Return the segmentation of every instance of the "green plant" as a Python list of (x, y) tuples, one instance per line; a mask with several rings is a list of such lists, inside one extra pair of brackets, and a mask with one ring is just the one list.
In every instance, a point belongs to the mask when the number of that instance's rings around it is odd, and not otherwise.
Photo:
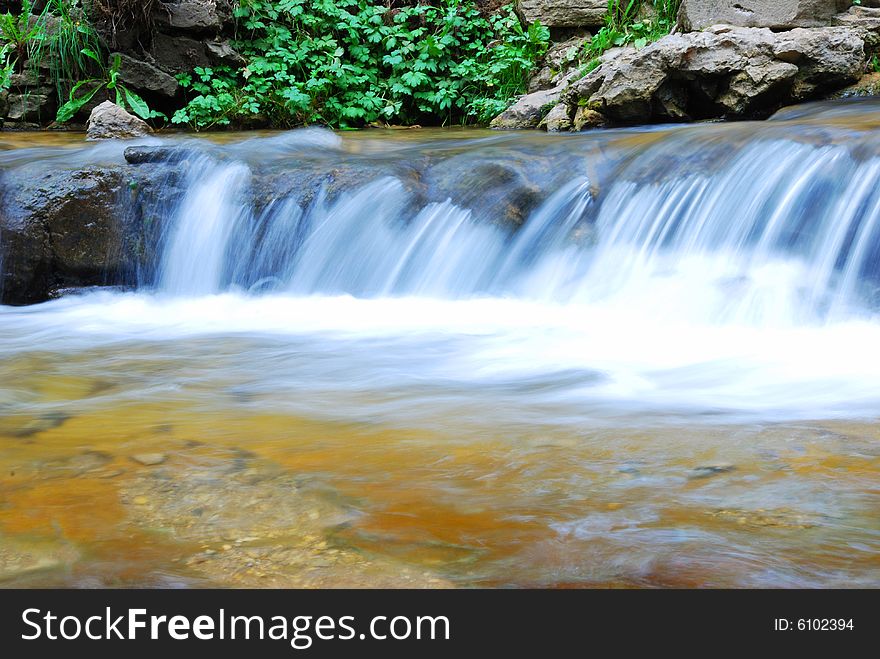
[[(114, 96), (117, 105), (128, 108), (142, 119), (165, 118), (162, 114), (151, 110), (148, 105), (139, 95), (125, 87), (119, 79), (119, 71), (121, 60), (119, 55), (114, 56), (109, 68), (105, 68), (101, 59), (97, 52), (85, 48), (82, 54), (92, 60), (104, 70), (103, 78), (93, 78), (79, 81), (74, 85), (69, 94), (69, 100), (59, 108), (56, 119), (60, 124), (68, 121), (99, 92), (103, 90)], [(83, 94), (77, 97), (77, 91), (86, 86), (91, 87)]]
[(523, 92), (528, 75), (547, 49), (549, 32), (537, 22), (525, 29), (511, 7), (487, 19), (481, 15), (473, 0), (445, 0), (421, 1), (391, 8), (391, 3), (362, 0), (241, 0), (235, 12), (238, 23), (236, 49), (247, 58), (247, 66), (237, 71), (227, 67), (199, 68), (177, 79), (190, 94), (189, 103), (172, 117), (175, 123), (185, 123), (197, 129), (256, 121), (281, 126), (321, 123), (337, 127), (355, 127), (375, 122), (416, 123), (420, 122), (461, 123), (485, 121), (506, 108), (514, 97)]
[(34, 67), (46, 63), (59, 99), (66, 98), (77, 81), (90, 78), (100, 70), (86, 53), (102, 53), (102, 48), (100, 39), (89, 21), (84, 8), (78, 0), (49, 0), (37, 23), (43, 27), (43, 38), (36, 42), (30, 55)]
[(23, 0), (21, 13), (17, 15), (7, 12), (0, 15), (0, 40), (3, 44), (0, 49), (4, 66), (9, 65), (14, 69), (20, 69), (28, 58), (31, 49), (45, 39), (45, 29), (41, 21), (32, 19), (31, 14), (32, 5), (30, 0)]
[(585, 63), (585, 73), (597, 68), (600, 62), (598, 58), (608, 49), (630, 44), (639, 49), (671, 32), (675, 25), (681, 0), (609, 0), (609, 8), (604, 25), (586, 45), (581, 55), (581, 61)]

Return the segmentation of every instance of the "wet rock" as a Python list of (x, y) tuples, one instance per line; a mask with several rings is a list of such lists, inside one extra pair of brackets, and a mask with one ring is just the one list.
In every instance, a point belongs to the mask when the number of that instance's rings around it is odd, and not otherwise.
[(703, 479), (718, 475), (735, 471), (736, 469), (735, 465), (724, 463), (719, 464), (707, 465), (698, 467), (691, 471), (689, 478), (694, 479)]
[(837, 28), (797, 29), (778, 34), (764, 28), (734, 28), (724, 26), (705, 32), (669, 35), (640, 50), (627, 51), (612, 59), (607, 59), (595, 70), (569, 86), (560, 97), (570, 106), (583, 106), (600, 113), (613, 122), (625, 124), (659, 121), (682, 121), (717, 117), (752, 116), (770, 112), (787, 103), (803, 101), (855, 82), (861, 76), (865, 63), (864, 41), (852, 30)]
[(542, 25), (550, 27), (599, 27), (604, 25), (606, 15), (608, 11), (608, 0), (517, 0), (517, 9), (527, 22), (532, 23), (540, 20)]
[(131, 164), (160, 163), (177, 161), (187, 156), (188, 150), (179, 147), (169, 146), (144, 146), (140, 145), (136, 146), (127, 147), (124, 152), (124, 157), (127, 162)]
[(132, 460), (137, 463), (146, 466), (156, 466), (165, 463), (167, 459), (167, 455), (160, 453), (141, 453), (130, 456)]
[(141, 92), (146, 91), (168, 97), (174, 97), (178, 88), (177, 79), (148, 62), (136, 59), (123, 53), (114, 53), (110, 58), (119, 57), (120, 61), (119, 75), (123, 82), (133, 89)]
[(93, 110), (89, 118), (87, 126), (87, 140), (129, 139), (151, 134), (152, 130), (144, 121), (133, 115), (111, 101), (105, 101)]
[(117, 218), (117, 199), (124, 183), (124, 174), (119, 167), (89, 167), (73, 170), (45, 170), (45, 164), (36, 163), (5, 172), (2, 184), (3, 191), (0, 218), (2, 276), (0, 276), (0, 301), (7, 304), (22, 304), (46, 300), (55, 288), (105, 284), (124, 268), (126, 257), (123, 247), (124, 228)]
[(837, 13), (846, 9), (850, 2), (846, 0), (738, 0), (734, 2), (718, 2), (718, 0), (683, 0), (679, 14), (679, 21), (685, 30), (701, 30), (716, 24), (727, 24), (743, 27), (764, 27), (776, 30), (787, 30), (799, 27), (817, 27), (828, 25)]

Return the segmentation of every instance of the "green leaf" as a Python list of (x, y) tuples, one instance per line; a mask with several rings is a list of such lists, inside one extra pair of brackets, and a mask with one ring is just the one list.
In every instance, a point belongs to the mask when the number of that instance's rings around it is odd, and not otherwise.
[(143, 119), (149, 119), (155, 116), (145, 101), (138, 95), (127, 88), (123, 87), (124, 94), (127, 105), (135, 114)]
[(74, 98), (74, 93), (82, 86), (90, 81), (84, 81), (77, 84), (71, 91), (70, 100), (59, 108), (56, 115), (56, 121), (59, 123), (65, 123), (74, 117), (80, 109), (86, 105), (97, 93), (104, 85), (97, 86), (79, 98)]

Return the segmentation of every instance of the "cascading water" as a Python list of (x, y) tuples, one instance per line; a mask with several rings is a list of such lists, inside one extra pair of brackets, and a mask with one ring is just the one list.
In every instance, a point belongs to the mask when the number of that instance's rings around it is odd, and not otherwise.
[[(139, 216), (150, 229), (136, 246), (150, 258), (134, 290), (91, 291), (26, 308), (0, 307), (0, 411), (9, 418), (29, 418), (20, 436), (64, 418), (77, 447), (77, 418), (112, 443), (157, 441), (196, 474), (212, 472), (215, 456), (179, 457), (205, 443), (261, 455), (328, 481), (361, 507), (363, 534), (348, 539), (378, 552), (412, 542), (423, 552), (438, 552), (463, 582), (533, 584), (876, 585), (876, 499), (863, 494), (877, 474), (874, 422), (880, 409), (880, 188), (880, 102), (817, 108), (790, 121), (610, 131), (565, 136), (458, 132), (345, 136), (313, 129), (229, 143), (161, 142), (185, 155), (156, 168), (176, 177), (161, 211)], [(706, 581), (686, 576), (680, 556), (720, 577)], [(436, 506), (448, 506), (462, 529), (444, 527)], [(807, 542), (790, 529), (815, 529)], [(120, 204), (142, 203), (137, 191)], [(100, 158), (122, 158), (104, 147)], [(847, 563), (828, 559), (846, 551)]]

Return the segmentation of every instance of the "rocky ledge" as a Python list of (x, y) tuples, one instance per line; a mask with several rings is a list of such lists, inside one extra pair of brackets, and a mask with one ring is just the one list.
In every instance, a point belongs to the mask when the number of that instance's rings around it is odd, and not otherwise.
[[(549, 52), (553, 76), (542, 70), (534, 78), (529, 93), (492, 121), (492, 127), (505, 129), (542, 128), (551, 131), (581, 130), (600, 126), (713, 119), (762, 118), (788, 104), (829, 97), (865, 77), (874, 53), (880, 46), (880, 8), (859, 6), (834, 15), (832, 11), (840, 6), (835, 0), (813, 0), (823, 7), (810, 12), (806, 2), (770, 3), (752, 2), (765, 7), (765, 15), (755, 10), (727, 11), (717, 3), (711, 12), (707, 4), (686, 0), (679, 17), (679, 31), (704, 23), (716, 15), (740, 25), (718, 23), (697, 31), (672, 33), (642, 48), (616, 48), (606, 52), (592, 71), (587, 71), (569, 56), (570, 70), (559, 70), (559, 46)], [(586, 36), (565, 42), (566, 54), (583, 46)], [(797, 27), (825, 22), (823, 27)], [(766, 27), (752, 27), (756, 22)]]

